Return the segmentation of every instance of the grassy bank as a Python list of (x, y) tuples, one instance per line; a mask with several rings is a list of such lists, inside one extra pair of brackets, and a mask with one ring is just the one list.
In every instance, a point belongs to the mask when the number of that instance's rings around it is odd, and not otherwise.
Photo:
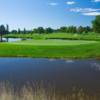
[(31, 42), (30, 41), (26, 41), (10, 43), (0, 43), (0, 57), (29, 57), (44, 58), (44, 57), (47, 58), (99, 58), (100, 56), (100, 43), (98, 42), (90, 41), (92, 42), (88, 41), (66, 41), (66, 42), (62, 40), (62, 43), (61, 41), (56, 42), (48, 41), (45, 40), (45, 43), (44, 40), (38, 41), (39, 42), (35, 41)]
[(75, 34), (71, 33), (58, 33), (44, 34), (38, 34), (32, 33), (34, 34), (23, 34), (25, 35), (21, 34), (12, 34), (4, 35), (4, 37), (11, 38), (26, 38), (39, 39), (63, 39), (76, 40), (100, 40), (100, 35), (95, 33), (90, 33), (84, 34), (86, 33), (82, 34), (74, 33)]

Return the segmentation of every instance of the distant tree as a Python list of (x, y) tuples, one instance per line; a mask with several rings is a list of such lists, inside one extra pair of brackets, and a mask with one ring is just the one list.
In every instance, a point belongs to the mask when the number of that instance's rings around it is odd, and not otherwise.
[(66, 33), (67, 31), (67, 27), (65, 26), (61, 27), (60, 27), (59, 31), (62, 32)]
[(13, 34), (17, 34), (18, 33), (17, 30), (12, 30), (11, 33)]
[(53, 33), (53, 29), (49, 27), (45, 29), (45, 33), (49, 34), (47, 33)]
[(71, 27), (69, 27), (71, 26), (67, 27), (67, 33), (71, 33)]
[(41, 34), (45, 32), (44, 28), (42, 27), (38, 27), (37, 30), (38, 33)]
[(26, 35), (28, 33), (29, 34), (33, 34), (33, 31), (31, 30), (25, 30), (26, 32), (25, 31)]
[(25, 28), (24, 27), (23, 33), (26, 34), (27, 32)]
[(9, 25), (7, 23), (6, 28), (6, 34), (10, 33), (9, 32)]
[(60, 32), (60, 31), (59, 27), (58, 29), (53, 29), (53, 32), (56, 33)]
[(6, 34), (6, 30), (4, 25), (1, 25), (0, 27), (0, 31), (1, 39), (1, 43), (3, 41), (2, 38), (3, 35)]
[(76, 33), (77, 32), (77, 28), (74, 26), (70, 26), (68, 27), (67, 28), (67, 33)]
[(92, 24), (94, 32), (99, 33), (100, 33), (100, 15), (96, 16), (96, 17), (94, 21), (92, 21)]
[(18, 28), (18, 32), (20, 35), (21, 32), (20, 28)]
[(79, 26), (77, 30), (78, 33), (82, 34), (84, 31), (84, 27), (80, 26)]
[(77, 33), (77, 29), (76, 26), (72, 26), (70, 27), (71, 33)]
[[(4, 34), (9, 34), (9, 26), (10, 25), (6, 24), (6, 33)], [(8, 37), (6, 37), (7, 43), (8, 41)]]
[(87, 33), (92, 31), (92, 28), (88, 26), (87, 26), (85, 27), (84, 28), (84, 33)]
[(38, 32), (37, 28), (34, 28), (33, 31), (33, 33), (38, 33)]

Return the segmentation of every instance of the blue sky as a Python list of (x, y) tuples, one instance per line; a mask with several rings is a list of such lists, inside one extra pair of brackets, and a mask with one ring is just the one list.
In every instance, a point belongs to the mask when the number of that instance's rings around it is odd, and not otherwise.
[(41, 26), (46, 27), (50, 27), (48, 26), (55, 28), (66, 25), (78, 25), (76, 26), (82, 25), (84, 26), (91, 25), (91, 21), (95, 18), (95, 15), (100, 15), (100, 0), (0, 0), (0, 24), (9, 24), (10, 28), (11, 29), (15, 29), (19, 28), (23, 29), (25, 27), (28, 29), (32, 29), (32, 28)]

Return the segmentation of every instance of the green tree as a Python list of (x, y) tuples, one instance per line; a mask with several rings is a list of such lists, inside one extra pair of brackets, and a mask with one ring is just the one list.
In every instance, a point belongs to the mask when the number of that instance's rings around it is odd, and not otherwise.
[[(6, 24), (6, 33), (4, 34), (9, 34), (9, 26), (10, 25)], [(6, 37), (7, 43), (8, 41), (8, 37)]]
[(61, 27), (60, 27), (59, 31), (62, 32), (66, 33), (67, 31), (67, 27), (65, 26)]
[(53, 29), (49, 27), (45, 29), (45, 33), (49, 34), (47, 33), (53, 33)]
[(87, 33), (92, 31), (92, 28), (88, 26), (87, 26), (85, 27), (84, 28), (84, 33)]
[(44, 28), (42, 27), (38, 27), (37, 30), (38, 33), (41, 34), (45, 32)]
[(77, 29), (76, 26), (72, 26), (70, 27), (71, 33), (77, 33)]
[(27, 32), (25, 28), (24, 27), (23, 33), (26, 34)]
[(1, 43), (3, 41), (2, 38), (3, 35), (6, 34), (6, 30), (4, 25), (1, 25), (0, 27), (0, 31), (1, 41), (0, 39)]
[(80, 26), (79, 26), (77, 30), (78, 33), (82, 34), (84, 31), (84, 27)]
[(92, 21), (93, 31), (97, 33), (100, 33), (100, 15), (96, 16), (96, 17), (94, 21)]
[(18, 33), (17, 30), (12, 30), (11, 33), (13, 34), (17, 34)]
[(6, 28), (6, 34), (10, 33), (9, 32), (9, 25), (7, 23)]
[(33, 31), (33, 33), (38, 33), (38, 32), (37, 28), (34, 28)]
[(20, 28), (18, 28), (18, 34), (22, 33), (21, 32)]
[(76, 33), (77, 32), (77, 28), (74, 26), (70, 26), (68, 27), (67, 28), (67, 33)]

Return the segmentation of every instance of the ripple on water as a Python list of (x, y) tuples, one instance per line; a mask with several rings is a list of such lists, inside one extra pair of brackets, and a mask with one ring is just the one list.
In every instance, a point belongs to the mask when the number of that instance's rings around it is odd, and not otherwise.
[(64, 62), (69, 63), (74, 63), (74, 60), (67, 60)]

